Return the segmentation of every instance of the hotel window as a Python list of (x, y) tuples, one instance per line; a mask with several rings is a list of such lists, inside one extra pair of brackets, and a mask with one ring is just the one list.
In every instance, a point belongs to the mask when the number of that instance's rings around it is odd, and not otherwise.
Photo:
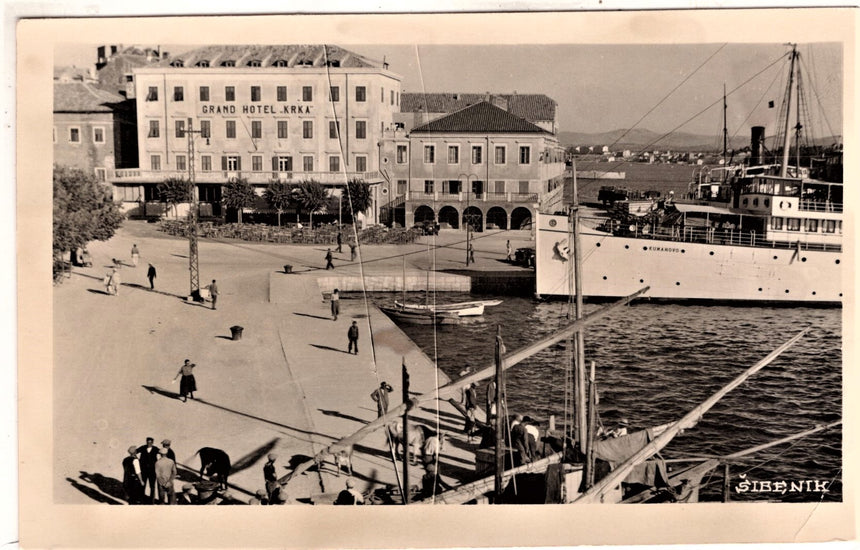
[(276, 61), (272, 64), (276, 67), (288, 67), (288, 63), (286, 60), (280, 59)]
[(367, 123), (366, 121), (356, 121), (355, 131), (355, 135), (356, 139), (366, 139), (366, 135)]
[(93, 139), (94, 143), (105, 143), (104, 128), (98, 127), (94, 127), (93, 130)]
[(235, 67), (235, 60), (226, 60), (222, 62), (221, 62), (220, 66), (225, 67)]
[(408, 152), (407, 145), (397, 145), (396, 160), (397, 164), (407, 164), (407, 158)]
[(459, 146), (455, 145), (448, 145), (448, 151), (447, 160), (448, 164), (459, 164)]
[(519, 193), (522, 194), (528, 194), (529, 192), (529, 182), (527, 181), (520, 180), (518, 183), (519, 189)]
[(146, 101), (158, 101), (158, 88), (153, 86), (149, 86), (151, 87), (148, 87), (148, 92), (146, 97)]
[(226, 138), (231, 139), (236, 139), (236, 120), (225, 120), (226, 128)]
[(309, 120), (305, 120), (303, 123), (303, 139), (313, 139), (313, 121)]
[(303, 171), (308, 172), (312, 172), (314, 169), (314, 156), (302, 156), (303, 164)]
[(95, 168), (95, 174), (98, 181), (102, 182), (106, 181), (106, 169), (104, 168)]
[(158, 138), (160, 133), (159, 126), (159, 120), (150, 120), (149, 125), (148, 138)]
[(431, 164), (435, 163), (435, 145), (424, 145), (424, 153), (423, 162), (426, 164)]
[(279, 102), (283, 102), (287, 101), (287, 87), (285, 86), (277, 86), (277, 101)]
[(225, 101), (229, 101), (230, 102), (235, 101), (235, 87), (233, 86), (226, 86), (225, 89)]
[(150, 160), (150, 166), (152, 171), (160, 171), (161, 169), (161, 161), (160, 163), (161, 158), (160, 155), (151, 155)]
[(330, 100), (333, 102), (339, 102), (339, 87), (337, 86), (331, 86), (330, 89)]
[(262, 121), (256, 120), (258, 121), (251, 121), (251, 135), (252, 139), (262, 139)]
[(365, 102), (366, 100), (366, 88), (363, 86), (357, 86), (355, 90), (355, 98), (356, 102)]
[(805, 229), (807, 232), (814, 233), (818, 233), (819, 219), (805, 219)]
[(771, 220), (771, 229), (774, 230), (782, 230), (783, 226), (783, 218), (781, 217), (773, 217)]
[(289, 172), (293, 170), (293, 164), (291, 156), (276, 156), (277, 162), (277, 167), (278, 171), (283, 172)]
[(482, 164), (482, 147), (478, 145), (472, 145), (472, 153), (471, 160), (472, 164)]
[(397, 180), (396, 189), (397, 194), (399, 195), (403, 195), (406, 193), (407, 187), (407, 180), (405, 180), (399, 179), (401, 180)]
[(80, 142), (80, 129), (76, 127), (71, 127), (69, 130), (69, 141), (73, 143), (77, 143)]
[(835, 233), (836, 229), (836, 220), (823, 220), (822, 229), (823, 233)]
[(530, 146), (519, 146), (519, 164), (526, 165), (530, 164)]
[(434, 193), (434, 180), (425, 180), (424, 183), (424, 192), (428, 194), (430, 194)]
[(184, 88), (181, 86), (176, 86), (175, 88), (174, 86), (173, 96), (173, 100), (176, 102), (180, 102), (184, 101)]
[(256, 60), (252, 60), (248, 61), (247, 66), (252, 67), (261, 67), (262, 63), (260, 60), (254, 59)]
[(284, 120), (277, 120), (277, 135), (278, 139), (288, 139), (288, 121)]
[(787, 218), (786, 229), (790, 231), (800, 231), (800, 219), (796, 218)]
[(461, 189), (461, 180), (443, 180), (442, 185), (442, 193), (454, 195), (459, 193)]
[(185, 120), (175, 120), (175, 137), (180, 138), (185, 137)]
[(502, 165), (506, 163), (506, 150), (504, 146), (495, 146), (495, 164)]
[(175, 162), (176, 170), (183, 171), (187, 170), (186, 159), (186, 155), (176, 155)]
[(207, 86), (200, 86), (199, 91), (199, 100), (208, 102), (210, 99), (209, 87)]
[(390, 93), (390, 105), (392, 105), (393, 107), (395, 100), (395, 94), (394, 90), (391, 90)]
[(338, 139), (339, 135), (339, 121), (329, 121), (329, 139)]
[(241, 158), (237, 155), (230, 155), (226, 156), (222, 156), (222, 170), (229, 171), (237, 171), (241, 170)]
[(211, 160), (211, 156), (209, 155), (204, 155), (202, 156), (201, 157), (201, 170), (205, 172), (207, 172), (212, 170)]
[(356, 172), (367, 172), (367, 156), (356, 156), (355, 160)]
[(329, 172), (340, 172), (340, 158), (337, 156), (329, 156)]
[(202, 67), (207, 68), (210, 66), (210, 62), (207, 60), (200, 60), (202, 61), (198, 61), (195, 65), (197, 67)]
[(201, 120), (200, 122), (201, 128), (200, 126), (201, 137), (206, 138), (211, 138), (211, 122), (208, 120)]
[(251, 86), (250, 90), (251, 94), (251, 101), (253, 102), (257, 102), (261, 101), (261, 87), (259, 86)]
[(384, 103), (385, 99), (384, 87), (381, 87), (380, 89), (381, 93), (380, 97), (381, 103)]
[(303, 86), (302, 91), (302, 101), (307, 102), (313, 101), (313, 94), (312, 87), (310, 86)]
[(264, 158), (260, 155), (253, 155), (252, 158), (252, 171), (258, 171), (256, 172), (262, 171), (262, 164), (263, 166), (262, 158)]

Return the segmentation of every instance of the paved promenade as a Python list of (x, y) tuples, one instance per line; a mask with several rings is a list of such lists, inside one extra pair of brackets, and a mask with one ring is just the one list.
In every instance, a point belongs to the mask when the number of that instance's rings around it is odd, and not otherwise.
[[(243, 502), (264, 486), (262, 470), (267, 454), (276, 452), (279, 477), (332, 442), (354, 432), (377, 416), (370, 394), (384, 379), (394, 387), (390, 404), (400, 404), (400, 364), (403, 356), (410, 371), (412, 392), (424, 393), (448, 382), (428, 358), (383, 314), (360, 299), (342, 298), (340, 319), (332, 321), (328, 302), (323, 299), (324, 277), (402, 274), (404, 253), (408, 272), (417, 276), (433, 265), (438, 269), (464, 269), (463, 233), (445, 232), (436, 239), (435, 259), (426, 244), (361, 246), (361, 264), (349, 262), (349, 251), (335, 255), (335, 272), (323, 270), (326, 246), (200, 241), (201, 285), (217, 278), (220, 294), (217, 310), (183, 299), (188, 292), (187, 241), (163, 235), (143, 222), (128, 222), (111, 241), (89, 245), (95, 266), (75, 269), (71, 277), (54, 289), (54, 500), (58, 503), (124, 503), (121, 462), (129, 445), (142, 445), (147, 437), (172, 440), (180, 472), (178, 484), (197, 479), (199, 447), (217, 447), (231, 456), (230, 494)], [(438, 410), (427, 407), (416, 411), (416, 420), (454, 435), (442, 456), (442, 472), (448, 482), (464, 479), (473, 471), (473, 446), (462, 435), (462, 416), (445, 401)], [(396, 482), (387, 442), (381, 430), (356, 446), (352, 464), (359, 491)], [(312, 496), (342, 490), (345, 479), (330, 460), (320, 471), (313, 469), (291, 481), (286, 491), (294, 503), (308, 502)], [(518, 269), (503, 262), (506, 238), (514, 248), (530, 244), (529, 232), (500, 232), (475, 240), (476, 270)], [(177, 399), (178, 383), (171, 382), (186, 357), (196, 364), (197, 394), (185, 404)], [(119, 296), (107, 296), (101, 281), (115, 257), (124, 262)], [(361, 333), (359, 355), (346, 354), (348, 326), (356, 319)], [(146, 276), (148, 262), (157, 267), (156, 291), (150, 291)], [(130, 250), (135, 242), (142, 253), (138, 267), (131, 267)], [(241, 341), (230, 340), (230, 326), (245, 327)], [(410, 484), (418, 484), (424, 468), (410, 469)], [(296, 273), (285, 275), (283, 264), (292, 264)]]

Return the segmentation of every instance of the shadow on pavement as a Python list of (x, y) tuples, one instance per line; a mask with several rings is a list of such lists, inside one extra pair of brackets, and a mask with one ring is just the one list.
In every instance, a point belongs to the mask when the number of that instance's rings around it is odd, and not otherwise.
[(351, 354), (351, 353), (345, 350), (340, 349), (322, 345), (314, 344), (309, 344), (313, 347), (320, 349), (331, 351), (333, 351), (346, 354)]
[(66, 477), (66, 480), (76, 489), (91, 499), (102, 504), (119, 505), (123, 504), (125, 502), (123, 497), (123, 502), (120, 502), (92, 488), (86, 486), (71, 478)]
[(338, 411), (318, 409), (322, 414), (329, 416), (333, 416), (350, 420), (363, 424), (368, 424), (369, 422), (363, 419), (349, 415), (341, 413)]
[(108, 296), (112, 295), (103, 290), (97, 289), (87, 289), (88, 291), (89, 292), (97, 294), (106, 295)]
[(280, 438), (275, 438), (267, 443), (237, 460), (232, 466), (231, 475), (248, 468), (252, 466), (271, 451), (277, 444)]
[(233, 340), (232, 336), (231, 336), (218, 335), (214, 337), (218, 339)]
[(151, 289), (143, 285), (135, 283), (128, 283), (122, 285), (127, 286), (133, 288), (156, 294), (158, 294), (170, 297), (179, 298), (185, 300), (187, 296), (184, 296), (167, 292), (153, 289)]
[(333, 319), (329, 316), (322, 316), (304, 313), (298, 312), (293, 312), (294, 315), (300, 316), (329, 321)]
[[(121, 481), (116, 479), (104, 476), (98, 473), (89, 473), (85, 471), (80, 471), (79, 478), (84, 481), (95, 485), (101, 493), (98, 494), (103, 498), (110, 497), (116, 504), (116, 500), (125, 501), (126, 497)], [(85, 489), (92, 491), (92, 489), (84, 486), (78, 486), (77, 481), (67, 478), (74, 486), (86, 494)]]

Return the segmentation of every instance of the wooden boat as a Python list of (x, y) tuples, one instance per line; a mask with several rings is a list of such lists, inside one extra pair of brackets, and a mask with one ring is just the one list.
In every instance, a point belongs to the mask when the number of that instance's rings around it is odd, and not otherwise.
[(453, 312), (440, 312), (424, 311), (407, 309), (400, 307), (380, 307), (381, 310), (394, 320), (411, 324), (430, 325), (451, 325), (460, 323), (460, 316)]
[(459, 317), (472, 316), (479, 316), (484, 314), (485, 303), (479, 302), (467, 302), (451, 304), (410, 304), (394, 301), (397, 307), (408, 311), (425, 312), (429, 311), (438, 313), (441, 312), (447, 312), (456, 313)]

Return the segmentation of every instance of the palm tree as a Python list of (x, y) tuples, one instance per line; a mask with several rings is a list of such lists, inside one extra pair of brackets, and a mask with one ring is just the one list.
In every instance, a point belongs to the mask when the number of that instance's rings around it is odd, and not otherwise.
[(358, 178), (349, 180), (346, 189), (346, 194), (343, 198), (342, 204), (346, 209), (345, 213), (347, 213), (350, 219), (354, 219), (355, 214), (367, 211), (370, 207), (372, 202), (370, 187), (364, 180)]
[(281, 227), (281, 214), (289, 205), (293, 199), (291, 186), (283, 182), (278, 181), (270, 184), (266, 189), (263, 196), (270, 206), (277, 210), (278, 218), (278, 226)]
[(294, 191), (295, 199), (301, 207), (309, 211), (309, 224), (311, 228), (313, 227), (312, 220), (313, 213), (325, 204), (328, 197), (326, 189), (318, 182), (314, 180), (305, 180), (300, 183), (298, 187)]
[(184, 203), (192, 202), (193, 198), (193, 193), (191, 183), (189, 179), (178, 177), (169, 177), (157, 185), (157, 190), (159, 198), (173, 208), (175, 216), (178, 219), (178, 205)]
[(223, 187), (222, 198), (222, 202), (226, 207), (238, 209), (238, 222), (242, 224), (242, 210), (253, 205), (256, 198), (256, 195), (253, 188), (245, 178), (233, 178)]

